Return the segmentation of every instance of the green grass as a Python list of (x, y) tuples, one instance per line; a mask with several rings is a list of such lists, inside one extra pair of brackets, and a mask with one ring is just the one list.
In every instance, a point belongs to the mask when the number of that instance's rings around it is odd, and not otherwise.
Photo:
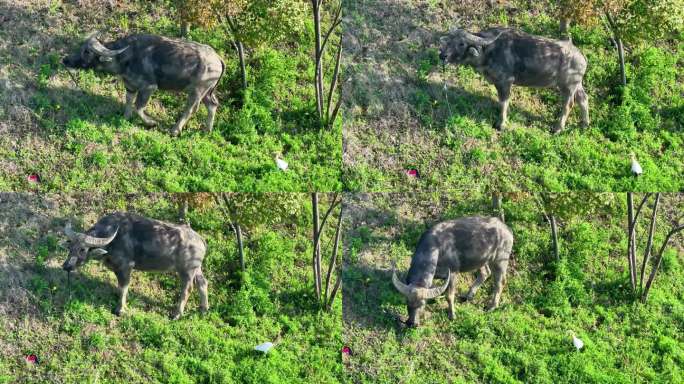
[[(348, 250), (344, 274), (344, 340), (355, 352), (346, 365), (351, 383), (684, 383), (684, 339), (681, 334), (684, 324), (684, 264), (681, 235), (675, 237), (665, 255), (647, 304), (633, 303), (625, 254), (627, 243), (623, 222), (626, 215), (624, 195), (605, 196), (606, 206), (592, 212), (592, 216), (561, 220), (560, 243), (560, 261), (555, 261), (551, 253), (550, 232), (531, 196), (523, 194), (505, 195), (503, 203), (507, 222), (514, 234), (513, 262), (510, 266), (500, 308), (490, 313), (483, 312), (491, 291), (491, 281), (487, 281), (471, 303), (457, 304), (453, 322), (448, 319), (445, 297), (428, 302), (420, 329), (407, 329), (397, 322), (407, 316), (405, 300), (394, 288), (391, 281), (391, 262), (396, 261), (402, 279), (420, 235), (428, 226), (445, 219), (475, 214), (490, 214), (490, 197), (474, 192), (443, 194), (374, 194), (365, 199), (353, 198), (347, 203), (352, 214), (347, 223), (346, 242)], [(670, 212), (659, 220), (655, 243), (658, 248), (682, 204), (681, 196), (665, 195), (660, 203)], [(639, 225), (639, 263), (643, 252), (647, 223), (646, 218)], [(458, 275), (459, 293), (464, 293), (473, 279), (469, 274)], [(573, 347), (570, 330), (586, 343), (580, 352)]]
[[(239, 64), (229, 38), (219, 26), (209, 29), (192, 28), (190, 39), (214, 46), (226, 64), (226, 72), (218, 88), (220, 104), (213, 133), (204, 131), (206, 111), (202, 105), (178, 139), (170, 136), (171, 128), (184, 108), (186, 95), (157, 91), (148, 107), (148, 113), (161, 123), (156, 128), (145, 128), (138, 116), (127, 122), (123, 117), (124, 89), (120, 79), (87, 71), (74, 71), (76, 85), (59, 60), (79, 47), (86, 32), (97, 29), (105, 31), (102, 39), (109, 40), (131, 33), (153, 33), (169, 36), (178, 36), (176, 17), (169, 4), (128, 0), (111, 12), (104, 12), (105, 7), (81, 8), (74, 4), (53, 2), (48, 5), (28, 2), (5, 6), (11, 25), (0, 33), (0, 38), (11, 43), (0, 48), (0, 66), (5, 67), (0, 77), (11, 79), (6, 89), (0, 86), (0, 123), (5, 122), (11, 129), (0, 138), (0, 156), (4, 170), (0, 176), (0, 190), (82, 191), (87, 190), (114, 191), (332, 191), (341, 189), (341, 124), (331, 130), (319, 129), (316, 120), (311, 53), (313, 45), (311, 25), (287, 43), (251, 47), (248, 57), (250, 86), (241, 102)], [(274, 163), (277, 152), (291, 165), (287, 172), (280, 171)], [(38, 185), (28, 184), (26, 177), (35, 173), (42, 179)]]
[[(311, 249), (309, 235), (311, 209), (305, 207), (276, 225), (257, 225), (247, 233), (246, 248), (247, 274), (241, 275), (233, 234), (225, 226), (215, 210), (190, 210), (189, 217), (194, 229), (207, 240), (208, 250), (203, 266), (209, 285), (210, 312), (201, 316), (196, 291), (192, 293), (184, 316), (175, 322), (168, 319), (180, 289), (175, 274), (134, 272), (129, 294), (129, 312), (119, 318), (111, 313), (117, 301), (116, 278), (102, 264), (92, 261), (72, 276), (71, 289), (67, 289), (66, 275), (59, 267), (67, 256), (62, 231), (66, 219), (88, 226), (104, 213), (127, 208), (155, 218), (175, 221), (177, 209), (170, 195), (111, 196), (106, 194), (59, 195), (43, 198), (26, 194), (4, 194), (2, 198), (2, 222), (12, 221), (12, 228), (4, 230), (0, 246), (0, 383), (62, 382), (67, 383), (99, 382), (116, 383), (334, 383), (342, 381), (343, 369), (338, 355), (342, 344), (341, 299), (336, 300), (330, 312), (319, 311), (312, 296), (312, 279), (309, 264)], [(254, 346), (270, 340), (277, 345), (265, 356), (253, 350)], [(28, 354), (37, 354), (40, 363), (29, 366), (23, 359)], [(308, 202), (308, 195), (301, 195), (299, 201)]]
[[(346, 29), (351, 37), (346, 62), (351, 78), (347, 99), (346, 148), (344, 176), (345, 187), (355, 191), (394, 191), (418, 188), (425, 190), (467, 189), (565, 191), (583, 190), (604, 191), (678, 191), (683, 189), (681, 171), (684, 167), (684, 142), (682, 138), (682, 62), (684, 58), (684, 38), (675, 36), (656, 45), (649, 43), (632, 47), (627, 59), (628, 87), (622, 91), (618, 86), (619, 70), (615, 49), (610, 46), (608, 34), (600, 27), (572, 27), (573, 43), (587, 56), (589, 64), (584, 84), (589, 95), (591, 124), (587, 130), (579, 127), (579, 109), (574, 107), (565, 131), (558, 135), (549, 134), (559, 112), (559, 96), (555, 90), (514, 87), (510, 105), (508, 128), (499, 133), (493, 127), (499, 112), (495, 87), (470, 68), (449, 65), (443, 73), (438, 57), (438, 38), (452, 27), (453, 19), (461, 19), (461, 25), (475, 31), (492, 26), (508, 26), (549, 37), (557, 36), (558, 23), (547, 11), (526, 1), (509, 1), (510, 9), (491, 10), (479, 2), (456, 3), (449, 1), (403, 0), (398, 2), (378, 1), (348, 2)], [(633, 150), (644, 169), (644, 176), (638, 179), (631, 178), (629, 154)], [(418, 169), (419, 180), (406, 178), (406, 169)]]

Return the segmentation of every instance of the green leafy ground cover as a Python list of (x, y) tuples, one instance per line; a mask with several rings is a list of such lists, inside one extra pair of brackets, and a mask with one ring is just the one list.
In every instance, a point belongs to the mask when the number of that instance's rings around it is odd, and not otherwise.
[[(503, 202), (507, 223), (514, 233), (513, 259), (499, 309), (487, 314), (484, 308), (491, 292), (491, 278), (482, 288), (471, 303), (457, 304), (453, 322), (448, 319), (446, 299), (442, 297), (428, 303), (423, 323), (419, 329), (406, 329), (398, 321), (407, 317), (405, 301), (391, 283), (391, 262), (396, 261), (403, 278), (420, 235), (428, 226), (442, 220), (475, 214), (491, 214), (489, 197), (472, 192), (445, 194), (383, 194), (359, 195), (348, 201), (349, 210), (344, 277), (344, 340), (355, 353), (346, 364), (350, 382), (359, 383), (683, 383), (684, 379), (684, 259), (682, 236), (675, 237), (665, 255), (647, 304), (633, 303), (626, 258), (627, 238), (624, 227), (626, 204), (624, 194), (603, 196), (606, 205), (589, 216), (560, 221), (560, 261), (555, 261), (551, 253), (549, 224), (543, 221), (534, 201), (529, 195), (506, 195)], [(658, 224), (655, 243), (658, 248), (672, 222), (681, 217), (682, 196), (666, 195), (661, 202), (661, 212), (667, 212)], [(459, 293), (465, 292), (473, 279), (469, 273), (458, 276)], [(647, 224), (646, 220), (640, 223), (639, 261), (643, 253)], [(572, 344), (571, 331), (584, 341), (585, 347), (578, 353)]]
[[(344, 26), (346, 61), (350, 82), (346, 89), (344, 181), (346, 188), (357, 191), (394, 191), (418, 188), (425, 190), (467, 189), (565, 191), (584, 190), (607, 191), (678, 191), (683, 189), (681, 171), (684, 167), (684, 147), (682, 127), (684, 113), (683, 84), (684, 37), (675, 34), (665, 39), (631, 46), (627, 56), (628, 85), (620, 102), (618, 82), (620, 78), (617, 54), (606, 31), (600, 24), (593, 27), (573, 26), (570, 30), (574, 43), (589, 60), (584, 84), (590, 98), (591, 127), (582, 130), (579, 125), (579, 111), (575, 108), (564, 132), (556, 136), (549, 134), (559, 112), (559, 97), (556, 91), (514, 87), (510, 105), (509, 128), (499, 133), (492, 127), (499, 112), (495, 88), (470, 68), (450, 66), (443, 73), (438, 56), (438, 39), (459, 20), (460, 26), (475, 32), (492, 26), (506, 26), (553, 38), (558, 37), (558, 21), (547, 8), (546, 2), (510, 1), (489, 3), (502, 4), (491, 8), (481, 1), (417, 0), (385, 1), (346, 1), (346, 17)], [(629, 154), (635, 152), (644, 169), (644, 177), (637, 180), (630, 177)], [(419, 178), (407, 177), (405, 170), (418, 170)]]
[[(250, 89), (246, 92), (244, 104), (240, 102), (240, 78), (238, 60), (224, 29), (218, 26), (210, 29), (193, 28), (189, 37), (193, 40), (209, 44), (217, 50), (227, 64), (226, 73), (219, 85), (218, 96), (221, 102), (214, 131), (209, 134), (203, 130), (206, 111), (202, 106), (178, 139), (168, 133), (184, 107), (186, 95), (156, 91), (148, 108), (149, 113), (161, 123), (157, 128), (145, 128), (137, 117), (127, 122), (123, 117), (124, 89), (120, 80), (90, 71), (74, 72), (76, 85), (60, 62), (62, 57), (78, 48), (85, 34), (93, 30), (102, 30), (106, 41), (132, 33), (153, 33), (178, 37), (179, 21), (170, 1), (119, 1), (112, 11), (100, 2), (32, 1), (0, 2), (0, 171), (0, 190), (82, 191), (87, 190), (114, 191), (328, 191), (341, 189), (341, 126), (336, 126), (332, 131), (318, 130), (316, 119), (312, 58), (313, 53), (312, 24), (306, 21), (304, 30), (285, 43), (250, 47), (248, 55)], [(278, 152), (291, 165), (287, 172), (280, 171), (273, 160)], [(26, 181), (29, 175), (37, 175), (42, 180), (37, 186)]]
[[(129, 312), (120, 317), (110, 314), (117, 301), (116, 279), (112, 273), (96, 261), (85, 265), (72, 279), (70, 292), (66, 285), (66, 273), (60, 268), (67, 255), (62, 230), (67, 219), (73, 221), (76, 228), (87, 227), (108, 211), (127, 209), (156, 218), (177, 222), (177, 207), (169, 195), (134, 195), (126, 197), (101, 194), (39, 196), (26, 194), (2, 194), (0, 198), (0, 383), (314, 383), (333, 383), (342, 381), (343, 369), (339, 357), (342, 336), (341, 300), (336, 300), (330, 313), (319, 311), (312, 296), (313, 278), (309, 267), (311, 211), (307, 195), (297, 195), (302, 206), (276, 224), (256, 225), (247, 233), (246, 248), (247, 273), (241, 277), (234, 236), (213, 210), (190, 210), (188, 217), (194, 229), (207, 240), (208, 248), (203, 269), (209, 282), (210, 312), (200, 315), (197, 294), (193, 291), (184, 316), (175, 322), (168, 319), (178, 295), (179, 283), (174, 274), (134, 272), (129, 294)], [(254, 346), (270, 340), (277, 345), (265, 356), (253, 350)], [(23, 356), (37, 354), (38, 364), (27, 364)]]

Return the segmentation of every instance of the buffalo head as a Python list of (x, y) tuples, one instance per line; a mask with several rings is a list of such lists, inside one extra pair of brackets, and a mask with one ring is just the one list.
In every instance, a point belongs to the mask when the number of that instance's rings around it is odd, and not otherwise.
[(406, 322), (406, 325), (413, 327), (419, 326), (420, 322), (420, 315), (423, 309), (426, 304), (427, 300), (435, 298), (443, 294), (449, 285), (451, 276), (450, 271), (448, 272), (445, 284), (443, 286), (439, 287), (428, 288), (416, 286), (412, 284), (406, 284), (400, 281), (396, 273), (396, 269), (393, 269), (392, 283), (400, 293), (406, 297), (407, 307), (409, 317)]
[(128, 49), (128, 46), (115, 50), (108, 49), (97, 38), (99, 32), (94, 32), (88, 36), (78, 51), (64, 58), (62, 61), (64, 65), (70, 68), (91, 69), (96, 69), (105, 64), (111, 62), (119, 55)]
[(91, 256), (96, 258), (107, 253), (107, 251), (103, 248), (113, 241), (117, 234), (118, 227), (111, 236), (104, 238), (95, 237), (82, 233), (74, 232), (69, 223), (65, 228), (65, 233), (70, 240), (69, 251), (69, 255), (62, 268), (69, 273), (86, 262)]
[(481, 57), (483, 49), (498, 39), (499, 35), (489, 38), (484, 38), (470, 33), (462, 29), (454, 29), (447, 35), (443, 36), (440, 40), (440, 58), (443, 63), (462, 64), (471, 63)]

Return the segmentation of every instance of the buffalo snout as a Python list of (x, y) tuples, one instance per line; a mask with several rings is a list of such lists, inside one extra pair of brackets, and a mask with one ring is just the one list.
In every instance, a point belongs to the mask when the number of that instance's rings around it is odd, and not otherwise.
[(71, 55), (67, 56), (65, 56), (62, 60), (62, 64), (67, 67), (70, 68), (79, 68), (81, 65), (81, 61), (79, 56)]
[(64, 271), (70, 272), (74, 271), (76, 269), (77, 259), (74, 257), (69, 257), (64, 263), (62, 267)]

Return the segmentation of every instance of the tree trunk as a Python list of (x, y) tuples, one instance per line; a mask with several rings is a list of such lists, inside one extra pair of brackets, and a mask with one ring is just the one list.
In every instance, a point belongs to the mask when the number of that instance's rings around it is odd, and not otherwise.
[(181, 38), (185, 38), (188, 36), (190, 28), (190, 23), (187, 21), (181, 21), (180, 36)]
[(312, 193), (313, 228), (313, 241), (314, 247), (313, 252), (312, 263), (315, 286), (315, 291), (317, 299), (320, 301), (321, 295), (321, 290), (320, 269), (319, 265), (320, 255), (320, 229), (319, 202), (317, 193)]
[(550, 222), (552, 234), (553, 249), (554, 255), (556, 260), (560, 260), (559, 252), (558, 235), (557, 221), (555, 215), (551, 215), (550, 218)]
[(324, 119), (323, 112), (323, 97), (324, 93), (323, 88), (322, 53), (321, 16), (321, 0), (311, 0), (313, 8), (314, 25), (315, 33), (315, 61), (316, 65), (315, 72), (315, 81), (317, 105), (317, 109), (320, 122), (322, 123)]
[(644, 286), (643, 287), (644, 280), (646, 267), (651, 254), (652, 249), (652, 245), (656, 222), (656, 215), (659, 203), (660, 193), (656, 193), (655, 200), (650, 223), (649, 229), (649, 233), (646, 247), (644, 257), (641, 268), (640, 275), (640, 289), (643, 294)]
[(627, 84), (625, 65), (624, 48), (623, 42), (620, 35), (618, 27), (613, 18), (609, 12), (605, 12), (605, 16), (608, 23), (608, 27), (612, 35), (613, 40), (616, 44), (616, 47), (618, 51), (618, 55), (621, 73), (621, 83), (624, 88)]
[(179, 218), (179, 222), (184, 224), (188, 224), (187, 216), (188, 210), (188, 200), (184, 198), (182, 199), (179, 209), (179, 215), (178, 213)]
[[(336, 265), (341, 235), (341, 230), (343, 214), (343, 210), (341, 207), (339, 214), (338, 220), (336, 228), (335, 237), (332, 254), (331, 261), (329, 265), (326, 278), (326, 282), (325, 297), (327, 302), (326, 305), (326, 309), (330, 308), (332, 303), (334, 300), (334, 295), (328, 296), (331, 281), (333, 277), (333, 272), (336, 268)], [(342, 277), (338, 276), (338, 280)], [(337, 292), (334, 290), (333, 294)]]
[(492, 205), (494, 212), (499, 219), (503, 222), (505, 222), (505, 218), (503, 209), (502, 204), (502, 194), (498, 192), (493, 192), (492, 195)]
[(628, 254), (627, 252), (629, 267), (630, 277), (630, 281), (633, 291), (637, 290), (636, 289), (636, 280), (635, 265), (633, 256), (634, 246), (634, 235), (633, 230), (634, 216), (633, 199), (633, 195), (630, 191), (627, 194), (628, 221)]
[(244, 249), (243, 244), (242, 233), (240, 224), (236, 222), (232, 222), (231, 225), (232, 226), (235, 233), (238, 245), (239, 256), (240, 264), (242, 272), (245, 272), (246, 270), (244, 255)]
[(559, 30), (560, 38), (565, 40), (569, 40), (570, 38), (568, 34), (568, 31), (569, 21), (567, 18), (563, 17), (560, 21)]
[(628, 85), (627, 84), (625, 65), (624, 48), (622, 40), (618, 37), (616, 38), (618, 53), (619, 61), (621, 73), (621, 84), (624, 86)]
[(241, 41), (237, 41), (236, 43), (241, 71), (242, 84), (243, 92), (247, 89), (248, 85), (247, 78), (247, 72), (245, 56), (243, 43)]

